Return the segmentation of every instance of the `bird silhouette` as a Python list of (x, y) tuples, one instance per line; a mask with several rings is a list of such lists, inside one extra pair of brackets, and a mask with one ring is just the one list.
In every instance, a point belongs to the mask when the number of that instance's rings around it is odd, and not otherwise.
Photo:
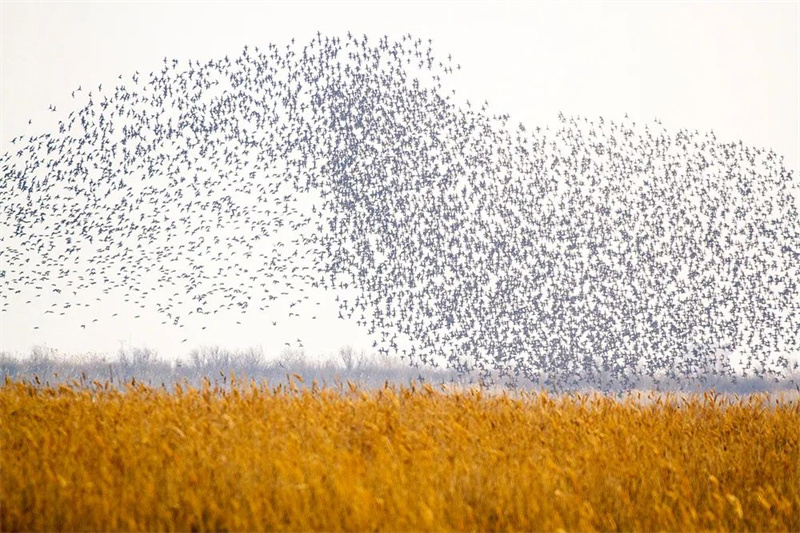
[(318, 35), (309, 42), (244, 48), (239, 56), (188, 62), (165, 58), (161, 70), (118, 78), (115, 86), (82, 95), (81, 87), (71, 93), (77, 106), (52, 131), (15, 139), (13, 150), (3, 154), (0, 205), (7, 230), (0, 237), (2, 299), (23, 292), (39, 296), (60, 291), (62, 308), (89, 304), (85, 296), (96, 290), (165, 315), (176, 327), (190, 314), (208, 318), (221, 311), (251, 312), (285, 304), (291, 317), (305, 316), (311, 289), (337, 293), (338, 318), (352, 320), (374, 337), (373, 347), (383, 354), (393, 352), (414, 365), (443, 366), (489, 379), (521, 377), (546, 384), (611, 383), (630, 388), (639, 377), (687, 379), (735, 372), (725, 357), (734, 349), (765, 375), (780, 375), (789, 363), (781, 354), (798, 350), (800, 230), (796, 203), (797, 177), (774, 151), (718, 140), (713, 132), (665, 129), (659, 122), (559, 116), (556, 129), (511, 124), (510, 114), (492, 114), (489, 102), (458, 104), (456, 94), (444, 85), (454, 70), (452, 56), (437, 60), (430, 42), (406, 34), (399, 39)]

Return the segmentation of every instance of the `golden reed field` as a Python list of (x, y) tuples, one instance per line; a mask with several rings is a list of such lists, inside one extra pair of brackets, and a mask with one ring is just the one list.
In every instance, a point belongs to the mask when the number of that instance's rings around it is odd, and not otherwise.
[(176, 388), (171, 391), (132, 384), (120, 392), (100, 383), (50, 388), (8, 381), (0, 389), (0, 428), (2, 432), (0, 492), (2, 530), (99, 531), (800, 531), (800, 408), (797, 400), (752, 397), (631, 395), (622, 400), (596, 395), (549, 396), (537, 393), (490, 393), (479, 390), (440, 390), (429, 386), (362, 390), (356, 387), (300, 389), (295, 379), (275, 388), (240, 383), (229, 387)]

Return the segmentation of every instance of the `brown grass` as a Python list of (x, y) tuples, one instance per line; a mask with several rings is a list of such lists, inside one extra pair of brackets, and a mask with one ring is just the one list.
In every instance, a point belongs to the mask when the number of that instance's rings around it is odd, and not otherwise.
[(736, 399), (709, 394), (689, 397), (630, 397), (622, 401), (596, 396), (551, 397), (543, 394), (489, 395), (477, 390), (440, 392), (429, 387), (298, 391), (294, 383), (273, 389), (240, 384), (227, 391), (210, 387), (169, 392), (137, 385), (120, 392), (102, 386), (45, 388), (8, 381), (0, 390), (0, 526), (2, 530), (227, 531), (557, 531), (800, 531), (800, 408), (797, 400), (775, 401), (763, 396)]

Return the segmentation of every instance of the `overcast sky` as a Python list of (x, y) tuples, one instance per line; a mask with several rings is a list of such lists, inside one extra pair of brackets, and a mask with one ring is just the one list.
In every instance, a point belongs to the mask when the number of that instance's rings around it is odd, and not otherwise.
[[(0, 146), (8, 151), (12, 137), (50, 132), (48, 106), (56, 105), (64, 119), (71, 109), (71, 92), (78, 87), (114, 82), (118, 75), (158, 70), (164, 57), (200, 61), (239, 53), (244, 45), (258, 46), (308, 40), (318, 31), (333, 36), (349, 32), (394, 38), (406, 33), (433, 40), (434, 52), (441, 57), (451, 53), (462, 68), (451, 80), (462, 100), (489, 101), (492, 110), (529, 125), (554, 123), (558, 113), (616, 119), (627, 114), (636, 121), (660, 119), (667, 129), (713, 130), (720, 141), (735, 141), (776, 150), (797, 174), (800, 140), (800, 2), (573, 3), (569, 2), (293, 2), (289, 3), (181, 2), (4, 2), (0, 4), (2, 44)], [(280, 351), (284, 338), (302, 338), (309, 352), (331, 352), (342, 345), (368, 346), (370, 340), (355, 325), (339, 321), (333, 301), (322, 307), (329, 316), (314, 323), (298, 321), (290, 330), (265, 334), (258, 316), (236, 329), (222, 316), (210, 332), (193, 331), (190, 346), (179, 342), (188, 333), (160, 324), (162, 317), (154, 315), (132, 323), (134, 308), (124, 309), (117, 321), (91, 332), (79, 328), (86, 318), (79, 313), (43, 322), (42, 309), (15, 301), (10, 311), (0, 315), (0, 350), (27, 351), (33, 344), (46, 344), (64, 352), (115, 351), (121, 341), (157, 347), (164, 355), (184, 356), (192, 345), (214, 343), (232, 347), (260, 344), (269, 352)], [(122, 309), (119, 301), (98, 303), (91, 313), (101, 315)]]

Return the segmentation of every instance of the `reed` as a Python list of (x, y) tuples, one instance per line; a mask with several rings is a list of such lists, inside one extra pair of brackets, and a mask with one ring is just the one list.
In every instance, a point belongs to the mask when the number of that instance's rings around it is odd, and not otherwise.
[(632, 395), (620, 400), (597, 395), (550, 396), (538, 393), (490, 394), (479, 389), (449, 390), (420, 387), (386, 387), (382, 389), (298, 387), (295, 377), (274, 389), (252, 383), (167, 390), (132, 384), (122, 391), (99, 384), (51, 387), (8, 381), (0, 389), (0, 479), (0, 526), (3, 531), (353, 531), (800, 531), (800, 403), (766, 396), (730, 397), (710, 393), (690, 396)]

